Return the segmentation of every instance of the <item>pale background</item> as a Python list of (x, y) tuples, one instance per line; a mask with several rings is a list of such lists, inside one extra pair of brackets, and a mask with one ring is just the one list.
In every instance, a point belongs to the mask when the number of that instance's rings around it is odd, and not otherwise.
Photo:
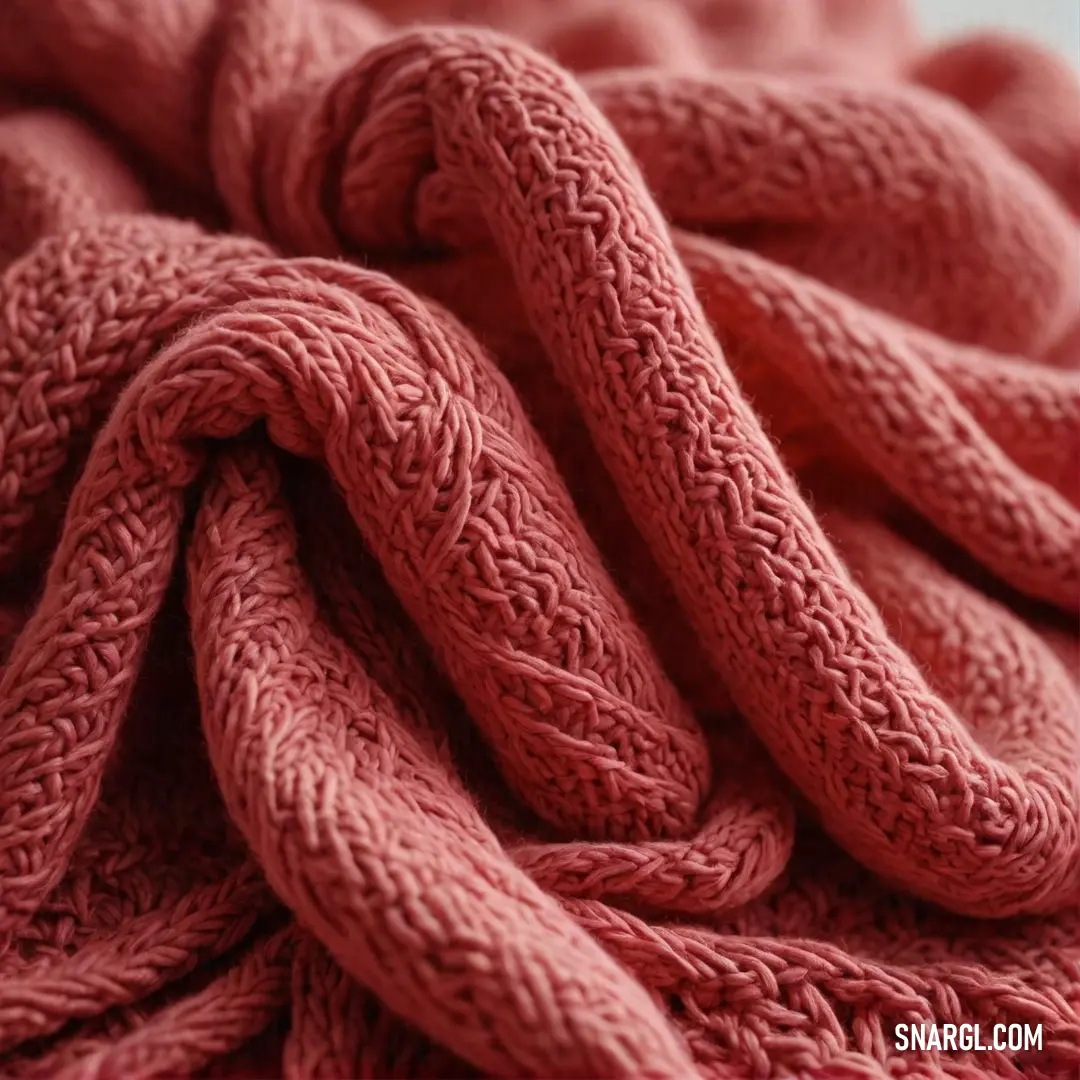
[(1080, 66), (1080, 0), (914, 0), (923, 32), (928, 36), (946, 36), (981, 28), (1007, 29), (1023, 32), (1061, 51)]

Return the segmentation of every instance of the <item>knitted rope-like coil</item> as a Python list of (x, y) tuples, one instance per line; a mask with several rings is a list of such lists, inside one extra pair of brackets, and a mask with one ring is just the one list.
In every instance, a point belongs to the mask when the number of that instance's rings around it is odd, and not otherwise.
[[(1063, 1076), (1080, 1069), (1080, 679), (1075, 671), (1080, 590), (1077, 176), (1076, 77), (1030, 46), (995, 37), (930, 51), (916, 45), (899, 4), (720, 0), (370, 5), (335, 0), (11, 1), (0, 12), (0, 1075), (18, 1077), (290, 1076)], [(894, 1051), (894, 1024), (1041, 1023), (1045, 1042), (1028, 1054)]]

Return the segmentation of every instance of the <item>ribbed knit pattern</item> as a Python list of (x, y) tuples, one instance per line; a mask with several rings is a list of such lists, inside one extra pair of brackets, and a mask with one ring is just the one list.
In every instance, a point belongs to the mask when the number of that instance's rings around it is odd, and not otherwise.
[[(1080, 1071), (1080, 81), (1063, 59), (1002, 35), (927, 46), (896, 0), (224, 0), (6, 0), (0, 7), (0, 1078), (139, 1080), (180, 1076), (693, 1078), (1076, 1078)], [(896, 1051), (895, 1025), (1041, 1023), (1041, 1051)]]

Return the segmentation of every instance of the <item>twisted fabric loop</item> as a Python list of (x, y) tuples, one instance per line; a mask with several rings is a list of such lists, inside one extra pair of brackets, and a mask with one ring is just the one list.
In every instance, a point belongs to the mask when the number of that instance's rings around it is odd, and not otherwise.
[[(925, 47), (898, 0), (573, 0), (8, 1), (0, 19), (0, 1074), (15, 1077), (582, 1075), (620, 1077), (1070, 1077), (1080, 1065), (1080, 682), (1075, 618), (1080, 611), (1080, 251), (1077, 229), (1075, 74), (1034, 46), (996, 35)], [(897, 1049), (897, 1024), (1038, 1026), (1043, 1042), (1023, 1052)]]

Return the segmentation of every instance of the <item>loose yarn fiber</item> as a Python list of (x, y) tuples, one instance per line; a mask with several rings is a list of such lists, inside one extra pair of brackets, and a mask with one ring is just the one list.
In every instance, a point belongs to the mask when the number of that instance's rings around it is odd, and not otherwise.
[[(14, 1080), (216, 1077), (851, 1077), (1064, 1078), (1080, 1076), (1080, 83), (1065, 61), (1004, 35), (925, 45), (899, 0), (4, 0), (0, 29), (0, 1076)], [(1043, 1047), (1026, 1052), (895, 1049), (899, 1024), (1041, 1024)]]

